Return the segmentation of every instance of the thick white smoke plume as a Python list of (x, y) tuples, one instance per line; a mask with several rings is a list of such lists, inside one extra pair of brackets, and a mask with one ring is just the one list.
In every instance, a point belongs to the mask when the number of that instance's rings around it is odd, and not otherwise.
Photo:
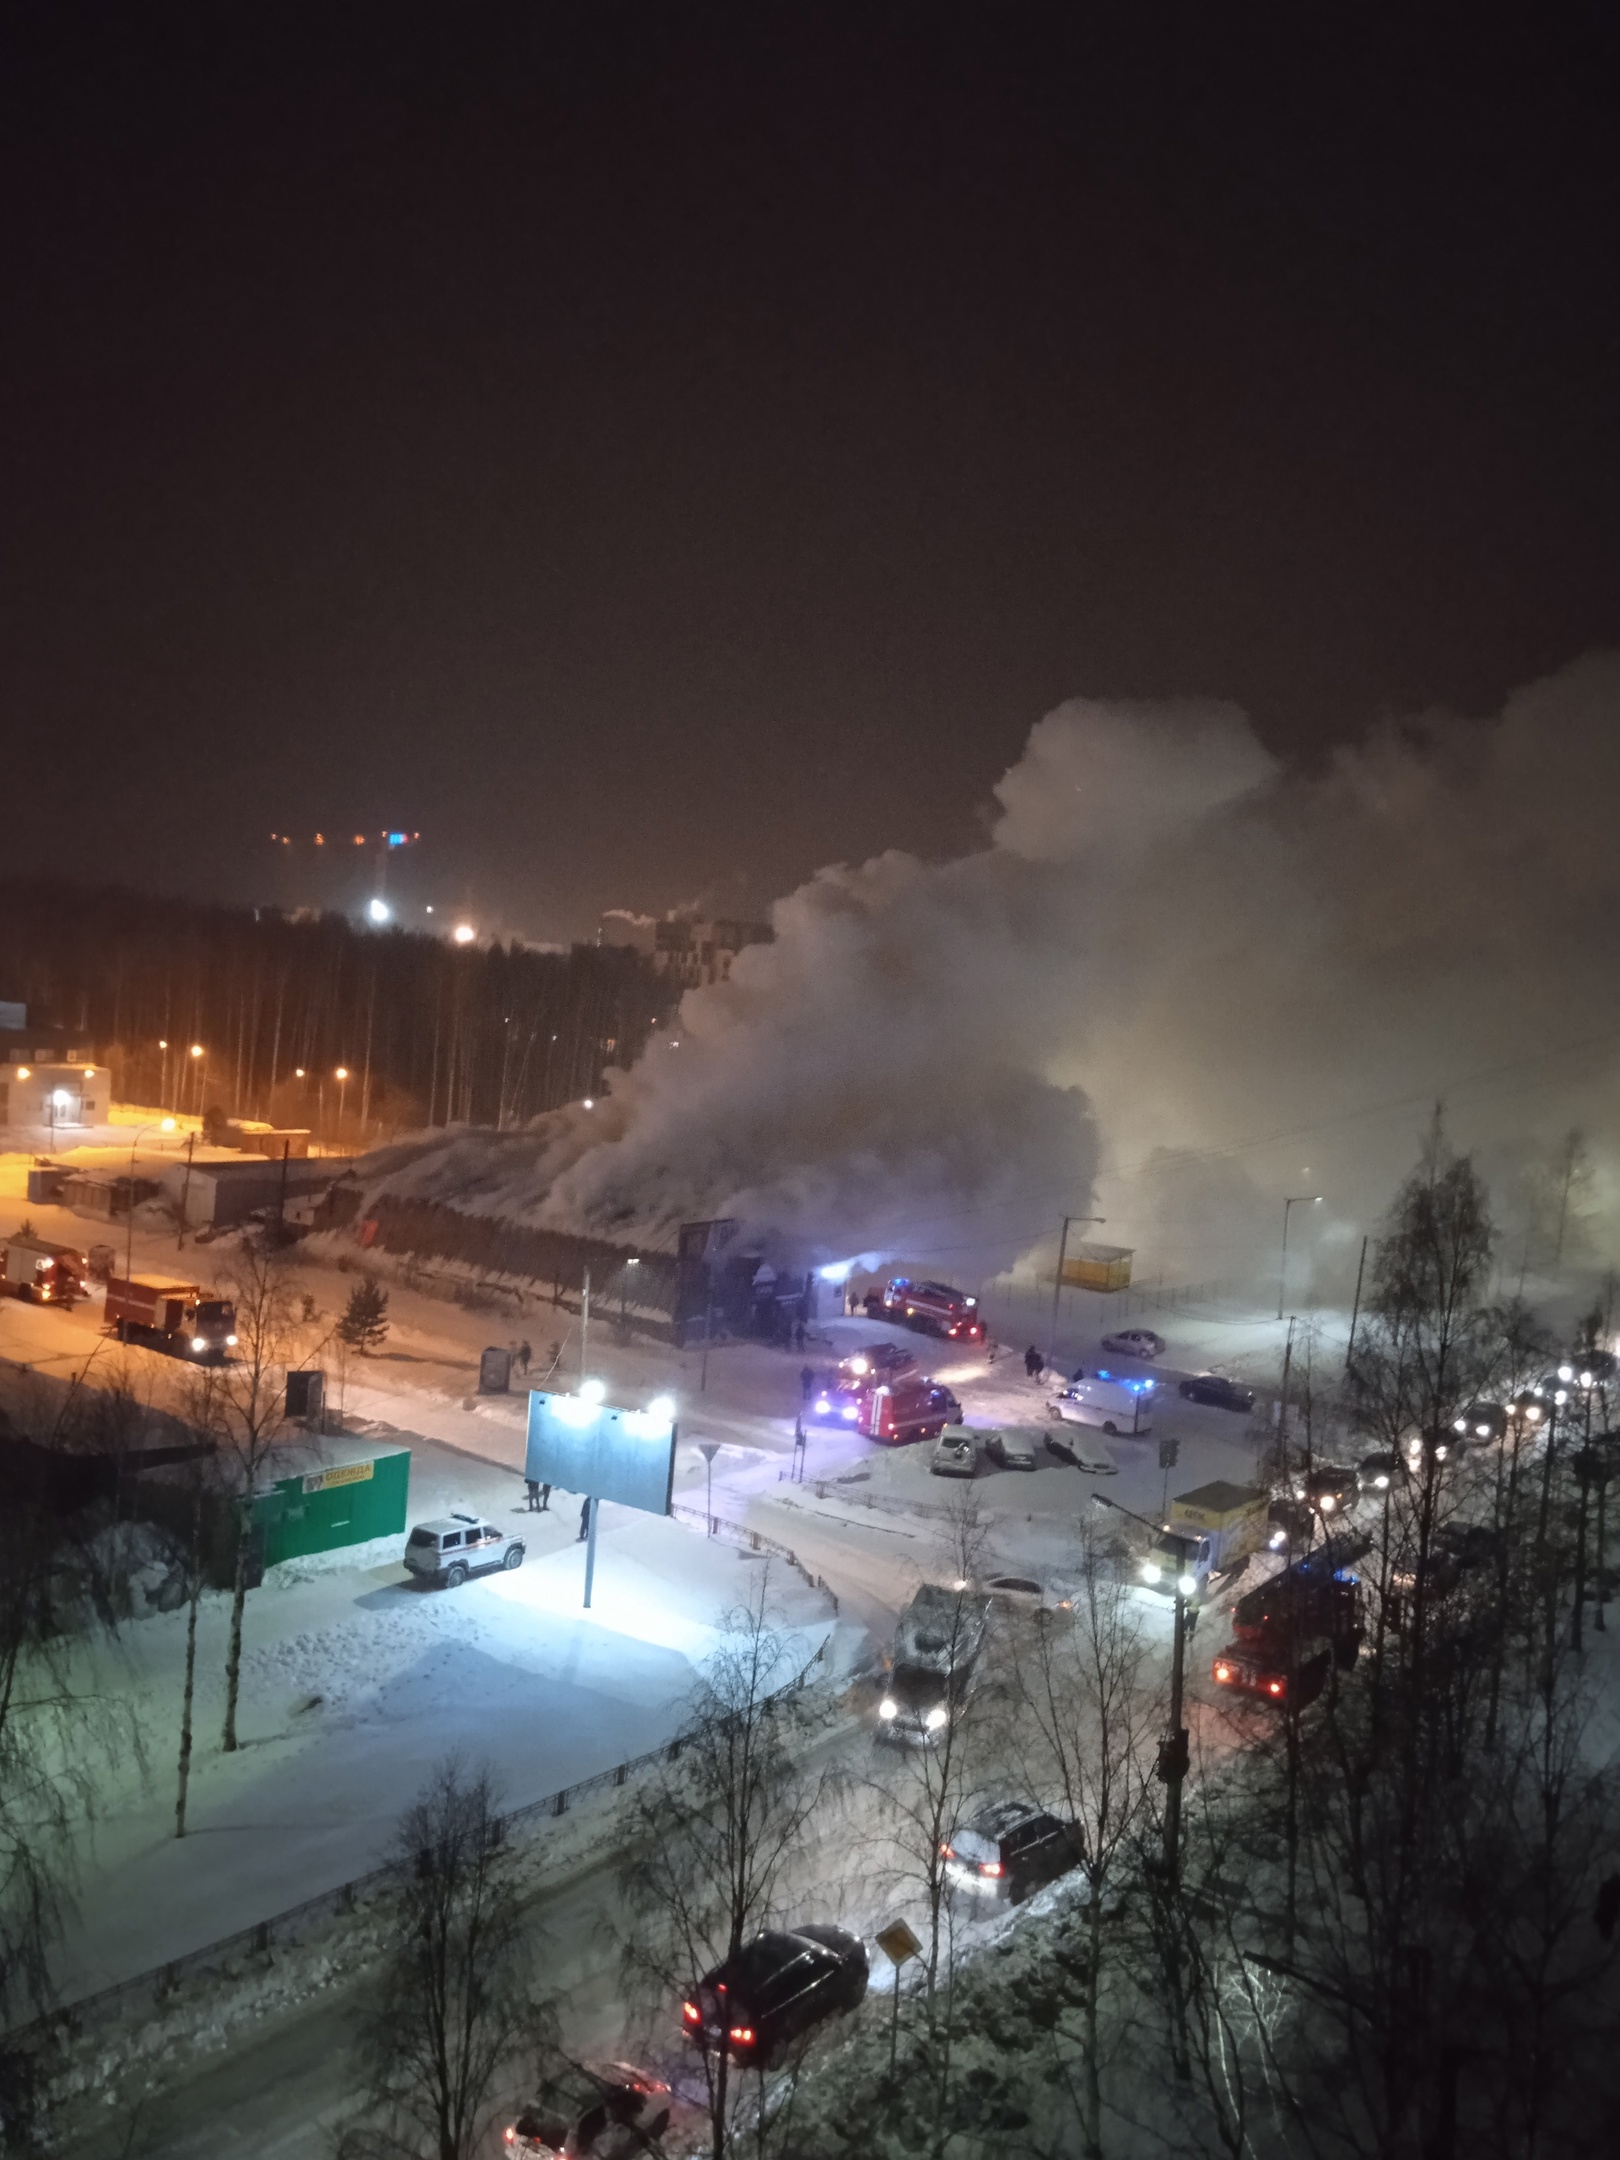
[(1620, 1026), (1610, 1008), (1620, 954), (1620, 660), (1594, 657), (1514, 695), (1491, 723), (1436, 717), (1382, 728), (1314, 773), (1279, 767), (1233, 706), (1072, 701), (1042, 720), (997, 791), (1000, 809), (984, 851), (936, 865), (897, 854), (822, 872), (775, 908), (776, 944), (740, 954), (729, 983), (687, 994), (678, 1022), (596, 1107), (555, 1114), (523, 1136), (442, 1138), (388, 1158), (388, 1187), (568, 1228), (665, 1240), (682, 1219), (729, 1214), (834, 1256), (869, 1250), (976, 1276), (1053, 1233), (1062, 1213), (1106, 1215), (1105, 1238), (1138, 1247), (1138, 1270), (1176, 1282), (1230, 1277), (1271, 1246), (1282, 1196), (1324, 1194), (1307, 1234), (1320, 1273), (1360, 1244), (1411, 1158), (1438, 1096), (1457, 1144), (1480, 1147), (1516, 1239), (1602, 1240), (1615, 1155)]

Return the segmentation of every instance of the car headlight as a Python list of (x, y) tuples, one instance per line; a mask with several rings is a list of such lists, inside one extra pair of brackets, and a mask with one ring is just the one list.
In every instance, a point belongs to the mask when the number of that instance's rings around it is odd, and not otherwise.
[(238, 1338), (236, 1334), (232, 1333), (227, 1335), (225, 1339), (227, 1346), (232, 1347), (237, 1346)]
[(1143, 1580), (1150, 1585), (1159, 1583), (1162, 1579), (1162, 1569), (1157, 1563), (1150, 1560), (1142, 1563), (1141, 1571)]
[(926, 1729), (930, 1731), (937, 1731), (943, 1728), (948, 1721), (948, 1712), (944, 1705), (937, 1705), (929, 1710), (924, 1721)]
[(1330, 1493), (1322, 1495), (1319, 1505), (1323, 1513), (1331, 1512), (1336, 1507), (1336, 1497)]
[(191, 1348), (194, 1353), (203, 1353), (208, 1347), (206, 1338), (199, 1336), (194, 1336), (191, 1340)]
[(892, 1721), (898, 1715), (898, 1705), (892, 1697), (886, 1697), (880, 1702), (878, 1714), (880, 1718), (886, 1721)]

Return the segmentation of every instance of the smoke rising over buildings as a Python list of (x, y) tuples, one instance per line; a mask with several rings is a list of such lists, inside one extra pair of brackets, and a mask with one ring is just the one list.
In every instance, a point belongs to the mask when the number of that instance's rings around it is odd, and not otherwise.
[[(738, 953), (729, 980), (687, 995), (677, 1023), (593, 1108), (560, 1111), (519, 1136), (462, 1135), (393, 1151), (388, 1187), (547, 1224), (657, 1240), (691, 1217), (732, 1214), (837, 1257), (864, 1250), (983, 1273), (1054, 1234), (1061, 1214), (1097, 1214), (1169, 1281), (1229, 1278), (1272, 1249), (1283, 1194), (1325, 1194), (1309, 1237), (1322, 1282), (1375, 1222), (1440, 1098), (1456, 1144), (1480, 1149), (1508, 1229), (1529, 1259), (1563, 1160), (1565, 1234), (1601, 1249), (1617, 1144), (1612, 1085), (1620, 1039), (1608, 1007), (1620, 952), (1620, 868), (1612, 838), (1620, 805), (1620, 659), (1592, 656), (1520, 691), (1488, 722), (1435, 714), (1382, 725), (1314, 771), (1280, 766), (1229, 704), (1073, 699), (1042, 720), (1000, 785), (985, 847), (938, 864), (897, 853), (825, 869), (775, 907), (775, 942)], [(1581, 1133), (1578, 1192), (1568, 1170), (1570, 1133)]]

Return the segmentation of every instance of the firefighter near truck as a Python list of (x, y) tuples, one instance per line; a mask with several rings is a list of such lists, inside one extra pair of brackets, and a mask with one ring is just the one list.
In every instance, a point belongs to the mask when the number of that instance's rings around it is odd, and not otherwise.
[(105, 1314), (107, 1326), (120, 1342), (141, 1345), (195, 1363), (224, 1363), (238, 1343), (234, 1302), (193, 1281), (164, 1277), (121, 1278), (114, 1274), (108, 1279)]

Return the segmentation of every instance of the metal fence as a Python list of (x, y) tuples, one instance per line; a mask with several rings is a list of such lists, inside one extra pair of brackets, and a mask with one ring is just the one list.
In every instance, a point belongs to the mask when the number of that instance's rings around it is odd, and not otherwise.
[(795, 1569), (809, 1587), (827, 1596), (836, 1615), (840, 1609), (837, 1594), (823, 1576), (810, 1570), (791, 1548), (757, 1531), (723, 1517), (679, 1503), (673, 1503), (670, 1512), (677, 1519), (705, 1527), (707, 1535), (729, 1540), (748, 1550), (766, 1553), (783, 1560)]

